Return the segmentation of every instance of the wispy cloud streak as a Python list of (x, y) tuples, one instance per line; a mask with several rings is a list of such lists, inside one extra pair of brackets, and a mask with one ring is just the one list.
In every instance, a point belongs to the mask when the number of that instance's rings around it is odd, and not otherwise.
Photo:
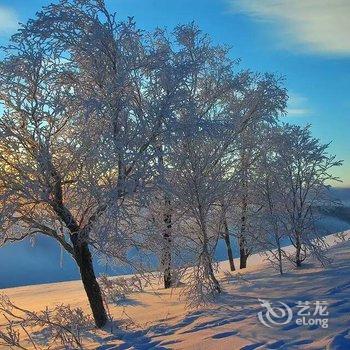
[(307, 98), (298, 94), (294, 93), (289, 93), (289, 97), (287, 105), (287, 116), (294, 117), (299, 117), (308, 116), (311, 114), (311, 110), (307, 107), (308, 102)]
[(0, 34), (1, 36), (5, 35), (9, 35), (17, 29), (19, 20), (17, 15), (15, 11), (11, 8), (0, 5)]
[(259, 21), (263, 21), (272, 25), (272, 34), (278, 37), (279, 43), (282, 47), (294, 50), (299, 49), (321, 54), (341, 55), (350, 56), (350, 41), (349, 37), (350, 29), (350, 0), (282, 0), (278, 1), (274, 0), (227, 0), (230, 6), (230, 10), (234, 12), (244, 13)]

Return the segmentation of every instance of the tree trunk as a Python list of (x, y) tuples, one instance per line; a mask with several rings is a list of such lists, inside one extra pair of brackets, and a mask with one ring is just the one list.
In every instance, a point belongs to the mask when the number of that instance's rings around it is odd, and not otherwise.
[(282, 252), (280, 242), (278, 238), (276, 238), (278, 250), (278, 254), (279, 270), (280, 274), (283, 275), (282, 257)]
[(215, 276), (213, 269), (212, 262), (209, 252), (207, 248), (207, 245), (205, 245), (203, 250), (203, 254), (205, 258), (205, 269), (207, 270), (207, 274), (213, 284), (213, 288), (215, 291), (215, 292), (220, 294), (221, 292), (221, 288), (219, 283)]
[(165, 196), (164, 228), (163, 237), (163, 250), (162, 254), (161, 263), (164, 273), (163, 280), (164, 278), (164, 288), (166, 289), (172, 287), (171, 264), (171, 243), (172, 239), (171, 234), (172, 224), (171, 205), (170, 200), (166, 194)]
[(301, 267), (302, 260), (301, 255), (301, 244), (299, 235), (297, 232), (296, 237), (296, 245), (295, 243), (296, 248), (295, 261), (296, 267)]
[(240, 248), (240, 269), (243, 269), (247, 267), (247, 263), (248, 255), (246, 252), (246, 250), (243, 246), (243, 248)]
[(243, 191), (244, 191), (242, 200), (241, 213), (241, 227), (239, 235), (239, 239), (240, 259), (240, 269), (246, 268), (247, 266), (247, 260), (249, 255), (247, 247), (246, 237), (247, 219), (247, 211), (248, 207), (247, 198), (247, 186), (248, 188), (247, 180), (247, 176), (246, 174), (243, 180)]
[[(164, 205), (163, 220), (164, 224), (163, 233), (163, 245), (161, 255), (161, 260), (160, 262), (163, 273), (164, 288), (167, 289), (172, 286), (171, 263), (172, 257), (171, 252), (172, 234), (171, 236), (172, 224), (172, 214), (171, 201), (168, 194), (165, 191), (164, 196)], [(161, 138), (157, 143), (158, 161), (160, 181), (163, 185), (165, 181), (165, 174), (164, 153), (163, 144)]]
[(107, 320), (107, 316), (100, 288), (95, 275), (92, 261), (92, 257), (87, 242), (79, 242), (78, 237), (73, 237), (72, 241), (74, 248), (74, 253), (75, 259), (79, 267), (82, 281), (85, 290), (87, 295), (88, 299), (93, 315), (95, 323), (98, 328), (102, 328), (106, 324)]
[(220, 294), (221, 292), (221, 288), (219, 283), (215, 276), (212, 265), (212, 263), (211, 263), (208, 265), (209, 269), (209, 275), (214, 285), (215, 291)]
[(170, 249), (171, 243), (171, 236), (166, 232), (163, 234), (164, 246), (162, 254), (162, 261), (161, 261), (164, 272), (164, 277), (163, 275), (164, 283), (164, 288), (166, 289), (171, 287), (172, 286), (171, 265), (171, 247)]
[(244, 209), (241, 219), (241, 231), (239, 237), (239, 241), (240, 261), (240, 269), (246, 268), (247, 266), (247, 260), (249, 255), (247, 250), (245, 237), (246, 231), (246, 220), (245, 211)]
[(98, 328), (102, 328), (107, 323), (107, 316), (100, 288), (95, 275), (90, 250), (86, 239), (81, 239), (84, 235), (88, 236), (90, 226), (82, 230), (70, 211), (65, 206), (63, 202), (63, 193), (61, 177), (51, 162), (49, 164), (51, 175), (54, 180), (53, 195), (55, 200), (52, 204), (53, 209), (59, 218), (63, 221), (70, 232), (70, 238), (73, 248), (73, 256), (79, 267), (81, 278), (93, 315), (95, 323)]
[(209, 252), (209, 241), (206, 229), (205, 219), (204, 221), (205, 216), (202, 210), (202, 206), (200, 205), (199, 204), (199, 209), (201, 225), (202, 233), (203, 237), (202, 248), (202, 255), (204, 259), (203, 264), (206, 274), (210, 280), (212, 284), (213, 290), (217, 293), (221, 293), (221, 289), (220, 284), (216, 278), (214, 272), (212, 264), (212, 257), (210, 253)]
[(230, 237), (227, 222), (225, 217), (224, 222), (224, 230), (225, 228), (224, 234), (224, 238), (226, 245), (227, 249), (227, 253), (231, 271), (235, 271), (235, 268), (233, 255), (230, 241)]
[(246, 134), (243, 134), (243, 146), (241, 155), (242, 183), (242, 187), (241, 208), (240, 206), (241, 212), (241, 225), (238, 239), (240, 255), (240, 269), (247, 268), (247, 260), (249, 255), (248, 250), (247, 243), (246, 238), (247, 240), (247, 230), (248, 198), (248, 189), (249, 185), (248, 182), (249, 160), (249, 148), (245, 144), (245, 140)]

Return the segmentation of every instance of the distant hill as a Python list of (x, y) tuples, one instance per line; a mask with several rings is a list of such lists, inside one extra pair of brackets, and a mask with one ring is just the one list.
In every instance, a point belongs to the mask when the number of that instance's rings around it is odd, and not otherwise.
[(331, 188), (331, 192), (334, 198), (340, 200), (344, 206), (350, 207), (350, 188), (333, 187), (335, 188)]
[(325, 208), (322, 210), (324, 214), (341, 220), (349, 224), (350, 224), (350, 207), (346, 206), (337, 206), (333, 207), (329, 207)]
[(339, 206), (330, 206), (325, 208), (324, 207), (322, 211), (325, 215), (336, 218), (345, 222), (349, 224), (350, 226), (350, 188), (332, 188), (331, 190), (333, 198), (340, 201), (343, 204)]

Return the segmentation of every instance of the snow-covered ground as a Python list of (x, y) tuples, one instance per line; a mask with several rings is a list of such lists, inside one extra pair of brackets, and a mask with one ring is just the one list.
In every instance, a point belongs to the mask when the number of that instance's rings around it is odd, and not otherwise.
[[(159, 286), (150, 288), (144, 292), (132, 294), (122, 305), (110, 307), (115, 320), (124, 321), (117, 331), (111, 332), (107, 326), (105, 331), (92, 334), (86, 342), (85, 348), (105, 350), (120, 349), (196, 349), (204, 350), (265, 349), (330, 349), (345, 350), (350, 349), (350, 241), (340, 241), (334, 234), (326, 238), (331, 247), (328, 255), (334, 260), (329, 266), (322, 268), (316, 261), (310, 261), (300, 270), (289, 269), (283, 278), (259, 255), (251, 257), (248, 269), (228, 275), (228, 262), (220, 262), (220, 274), (225, 292), (211, 305), (194, 310), (186, 310), (185, 303), (179, 296), (181, 289), (165, 290)], [(28, 309), (37, 310), (63, 303), (79, 306), (88, 311), (87, 301), (80, 281), (12, 288), (4, 290), (13, 302)], [(291, 309), (283, 308), (291, 313), (292, 319), (287, 324), (283, 318), (272, 318), (275, 322), (284, 323), (279, 325), (269, 323), (265, 307), (261, 306), (259, 298), (271, 302), (273, 306), (285, 304)], [(311, 311), (310, 315), (304, 317), (304, 324), (298, 324), (300, 305), (306, 305), (305, 302), (310, 302), (309, 309), (304, 310), (304, 314)], [(325, 302), (326, 308), (313, 315), (315, 311), (315, 303)], [(317, 318), (327, 320), (328, 328), (314, 322)], [(258, 317), (259, 311), (268, 326), (261, 323)], [(350, 238), (350, 230), (345, 237)]]

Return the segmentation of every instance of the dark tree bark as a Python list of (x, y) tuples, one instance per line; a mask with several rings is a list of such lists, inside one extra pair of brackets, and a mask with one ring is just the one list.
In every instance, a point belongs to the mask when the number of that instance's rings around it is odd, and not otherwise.
[(306, 259), (307, 254), (306, 251), (305, 246), (303, 245), (301, 233), (298, 230), (295, 234), (294, 239), (291, 238), (291, 241), (294, 246), (296, 250), (295, 249), (294, 261), (292, 258), (292, 261), (298, 269), (299, 268), (302, 266), (302, 261), (303, 263)]
[(248, 255), (245, 248), (240, 248), (240, 269), (243, 269), (247, 267), (247, 263)]
[(247, 150), (243, 144), (243, 149), (241, 157), (242, 175), (242, 191), (243, 191), (241, 200), (241, 225), (238, 239), (240, 255), (240, 269), (247, 268), (247, 260), (249, 255), (249, 251), (247, 245), (246, 237), (247, 231), (247, 223), (248, 201), (248, 159)]
[(216, 292), (217, 293), (221, 293), (221, 289), (220, 284), (215, 276), (212, 263), (212, 260), (208, 250), (208, 247), (207, 242), (205, 237), (205, 242), (203, 245), (203, 256), (205, 260), (206, 260), (204, 264), (207, 270), (207, 274), (211, 281), (213, 285), (213, 287)]
[(68, 208), (64, 205), (63, 198), (62, 182), (60, 177), (52, 163), (51, 166), (51, 174), (54, 180), (54, 185), (51, 190), (54, 196), (54, 200), (51, 204), (58, 217), (63, 221), (70, 232), (70, 238), (73, 248), (73, 256), (79, 267), (81, 278), (93, 315), (96, 326), (99, 328), (103, 327), (107, 321), (107, 316), (100, 288), (95, 275), (91, 255), (88, 244), (88, 236), (93, 218), (90, 218), (89, 223), (83, 228), (81, 228)]
[(171, 263), (171, 237), (172, 219), (170, 211), (170, 200), (166, 199), (166, 212), (164, 216), (164, 221), (165, 227), (164, 231), (163, 236), (164, 245), (162, 255), (162, 261), (161, 261), (164, 271), (164, 277), (163, 275), (164, 283), (164, 288), (166, 289), (172, 286)]
[(74, 257), (79, 267), (82, 281), (93, 315), (96, 326), (99, 328), (103, 327), (107, 321), (107, 317), (101, 291), (95, 275), (93, 266), (91, 253), (88, 246), (88, 243), (83, 241), (81, 242), (79, 241), (78, 234), (73, 234), (71, 239), (73, 244), (74, 250)]
[(297, 232), (296, 236), (295, 249), (296, 247), (295, 260), (296, 267), (301, 267), (302, 261), (303, 261), (301, 255), (301, 244), (299, 235)]
[[(205, 213), (203, 212), (203, 208), (200, 202), (198, 200), (198, 208), (200, 224), (200, 227), (202, 235), (201, 239), (202, 247), (201, 260), (202, 258), (202, 266), (204, 266), (205, 272), (206, 277), (211, 281), (212, 287), (211, 285), (212, 292), (221, 293), (221, 288), (219, 282), (215, 276), (213, 268), (212, 254), (210, 254), (209, 249), (209, 240), (207, 232), (206, 224), (205, 219)], [(198, 192), (196, 192), (197, 198), (199, 198)]]
[(209, 275), (214, 285), (215, 291), (220, 294), (222, 291), (219, 283), (215, 276), (212, 265), (212, 263), (211, 262), (208, 266), (209, 270)]
[[(172, 277), (171, 270), (172, 254), (171, 250), (172, 236), (172, 212), (171, 201), (168, 194), (164, 191), (164, 203), (163, 220), (164, 226), (162, 235), (163, 241), (163, 245), (161, 255), (161, 266), (163, 273), (164, 288), (167, 289), (172, 286)], [(158, 140), (157, 150), (158, 152), (158, 160), (160, 181), (164, 184), (165, 178), (164, 152), (162, 140)]]
[(233, 255), (230, 241), (230, 237), (227, 222), (225, 218), (224, 220), (224, 238), (227, 249), (227, 253), (231, 271), (235, 271), (235, 268)]
[(242, 210), (241, 223), (241, 229), (239, 235), (239, 239), (240, 263), (240, 269), (246, 268), (247, 266), (247, 261), (249, 254), (245, 237), (246, 233), (246, 218), (247, 206), (245, 198), (243, 200)]
[(282, 258), (282, 251), (279, 238), (277, 236), (276, 240), (278, 252), (278, 256), (279, 270), (280, 274), (283, 275), (283, 271)]

